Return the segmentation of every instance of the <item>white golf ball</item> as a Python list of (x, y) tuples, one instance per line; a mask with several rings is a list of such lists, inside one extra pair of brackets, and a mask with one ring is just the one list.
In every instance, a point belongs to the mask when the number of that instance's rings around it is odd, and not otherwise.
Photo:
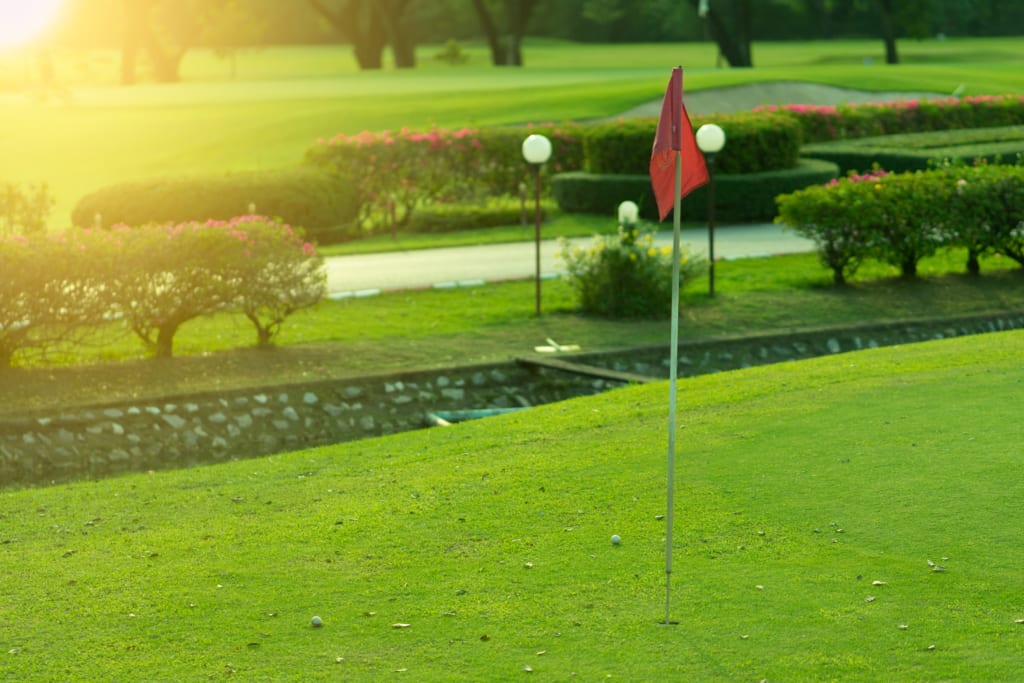
[(313, 616), (311, 620), (311, 625), (314, 627), (321, 627), (323, 624), (322, 619), (318, 616)]
[(621, 541), (621, 540), (620, 536), (616, 534), (611, 537), (611, 541), (613, 545), (619, 545)]

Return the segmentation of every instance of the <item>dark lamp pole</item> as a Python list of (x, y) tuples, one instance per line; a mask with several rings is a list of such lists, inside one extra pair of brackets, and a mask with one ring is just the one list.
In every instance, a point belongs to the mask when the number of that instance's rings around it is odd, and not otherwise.
[(715, 156), (724, 146), (726, 139), (724, 131), (717, 124), (704, 124), (696, 131), (696, 143), (705, 156), (709, 175), (708, 190), (708, 226), (709, 248), (709, 295), (714, 297), (715, 291), (714, 284), (715, 280), (714, 227), (714, 166)]
[(537, 317), (541, 316), (541, 208), (540, 204), (541, 186), (541, 167), (550, 159), (552, 148), (550, 140), (545, 136), (538, 134), (531, 134), (522, 142), (522, 153), (525, 161), (533, 167), (535, 175), (535, 234), (536, 312)]

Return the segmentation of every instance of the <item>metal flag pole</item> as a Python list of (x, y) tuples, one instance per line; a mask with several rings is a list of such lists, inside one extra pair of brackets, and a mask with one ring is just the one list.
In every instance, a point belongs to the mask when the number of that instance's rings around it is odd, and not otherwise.
[(675, 187), (673, 233), (672, 303), (671, 318), (669, 405), (666, 534), (666, 585), (665, 624), (670, 624), (671, 598), (672, 549), (674, 509), (675, 434), (676, 428), (677, 396), (679, 305), (680, 263), (680, 216), (682, 173), (682, 159), (681, 152), (677, 150), (675, 166)]

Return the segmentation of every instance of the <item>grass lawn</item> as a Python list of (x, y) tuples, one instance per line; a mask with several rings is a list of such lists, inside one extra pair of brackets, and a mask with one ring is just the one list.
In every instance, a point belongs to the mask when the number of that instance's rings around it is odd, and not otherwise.
[[(657, 625), (664, 615), (665, 383), (633, 387), (489, 420), (231, 464), (0, 494), (1, 651), (7, 680), (199, 680), (236, 673), (254, 680), (514, 680), (532, 672), (547, 679), (702, 680), (1015, 680), (1024, 651), (1017, 530), (1024, 521), (1015, 485), (1024, 474), (1024, 453), (1015, 434), (1024, 334), (1016, 332), (882, 349), (681, 381), (672, 617), (678, 626)], [(323, 617), (323, 628), (310, 627), (312, 615)]]
[(67, 54), (57, 59), (57, 75), (66, 93), (44, 93), (25, 79), (26, 55), (0, 53), (0, 103), (4, 107), (4, 135), (0, 141), (0, 181), (48, 182), (57, 197), (53, 226), (63, 228), (77, 199), (94, 189), (115, 182), (148, 177), (294, 165), (317, 138), (367, 129), (449, 127), (573, 120), (614, 116), (644, 102), (661, 99), (670, 68), (679, 63), (687, 68), (686, 89), (705, 89), (755, 81), (802, 80), (869, 90), (951, 92), (963, 83), (966, 94), (1024, 93), (1019, 40), (1010, 39), (901, 41), (904, 64), (892, 67), (881, 65), (881, 40), (755, 44), (756, 69), (714, 69), (714, 51), (708, 43), (651, 45), (576, 45), (546, 41), (526, 45), (524, 69), (498, 69), (487, 66), (484, 47), (470, 46), (471, 63), (455, 69), (432, 62), (435, 46), (421, 49), (421, 67), (411, 71), (356, 72), (348, 47), (276, 48), (241, 54), (238, 80), (229, 81), (227, 64), (198, 49), (185, 55), (181, 84), (116, 87), (116, 53)]

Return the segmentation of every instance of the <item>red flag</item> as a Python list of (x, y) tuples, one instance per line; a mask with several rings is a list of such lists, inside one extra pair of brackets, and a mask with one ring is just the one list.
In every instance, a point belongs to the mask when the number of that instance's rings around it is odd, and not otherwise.
[(694, 133), (683, 102), (682, 91), (682, 68), (676, 67), (672, 72), (664, 100), (653, 145), (650, 166), (651, 181), (661, 220), (665, 218), (674, 207), (675, 195), (675, 164), (677, 151), (682, 154), (682, 176), (679, 197), (684, 197), (693, 190), (707, 183), (709, 177), (704, 157), (697, 147)]

